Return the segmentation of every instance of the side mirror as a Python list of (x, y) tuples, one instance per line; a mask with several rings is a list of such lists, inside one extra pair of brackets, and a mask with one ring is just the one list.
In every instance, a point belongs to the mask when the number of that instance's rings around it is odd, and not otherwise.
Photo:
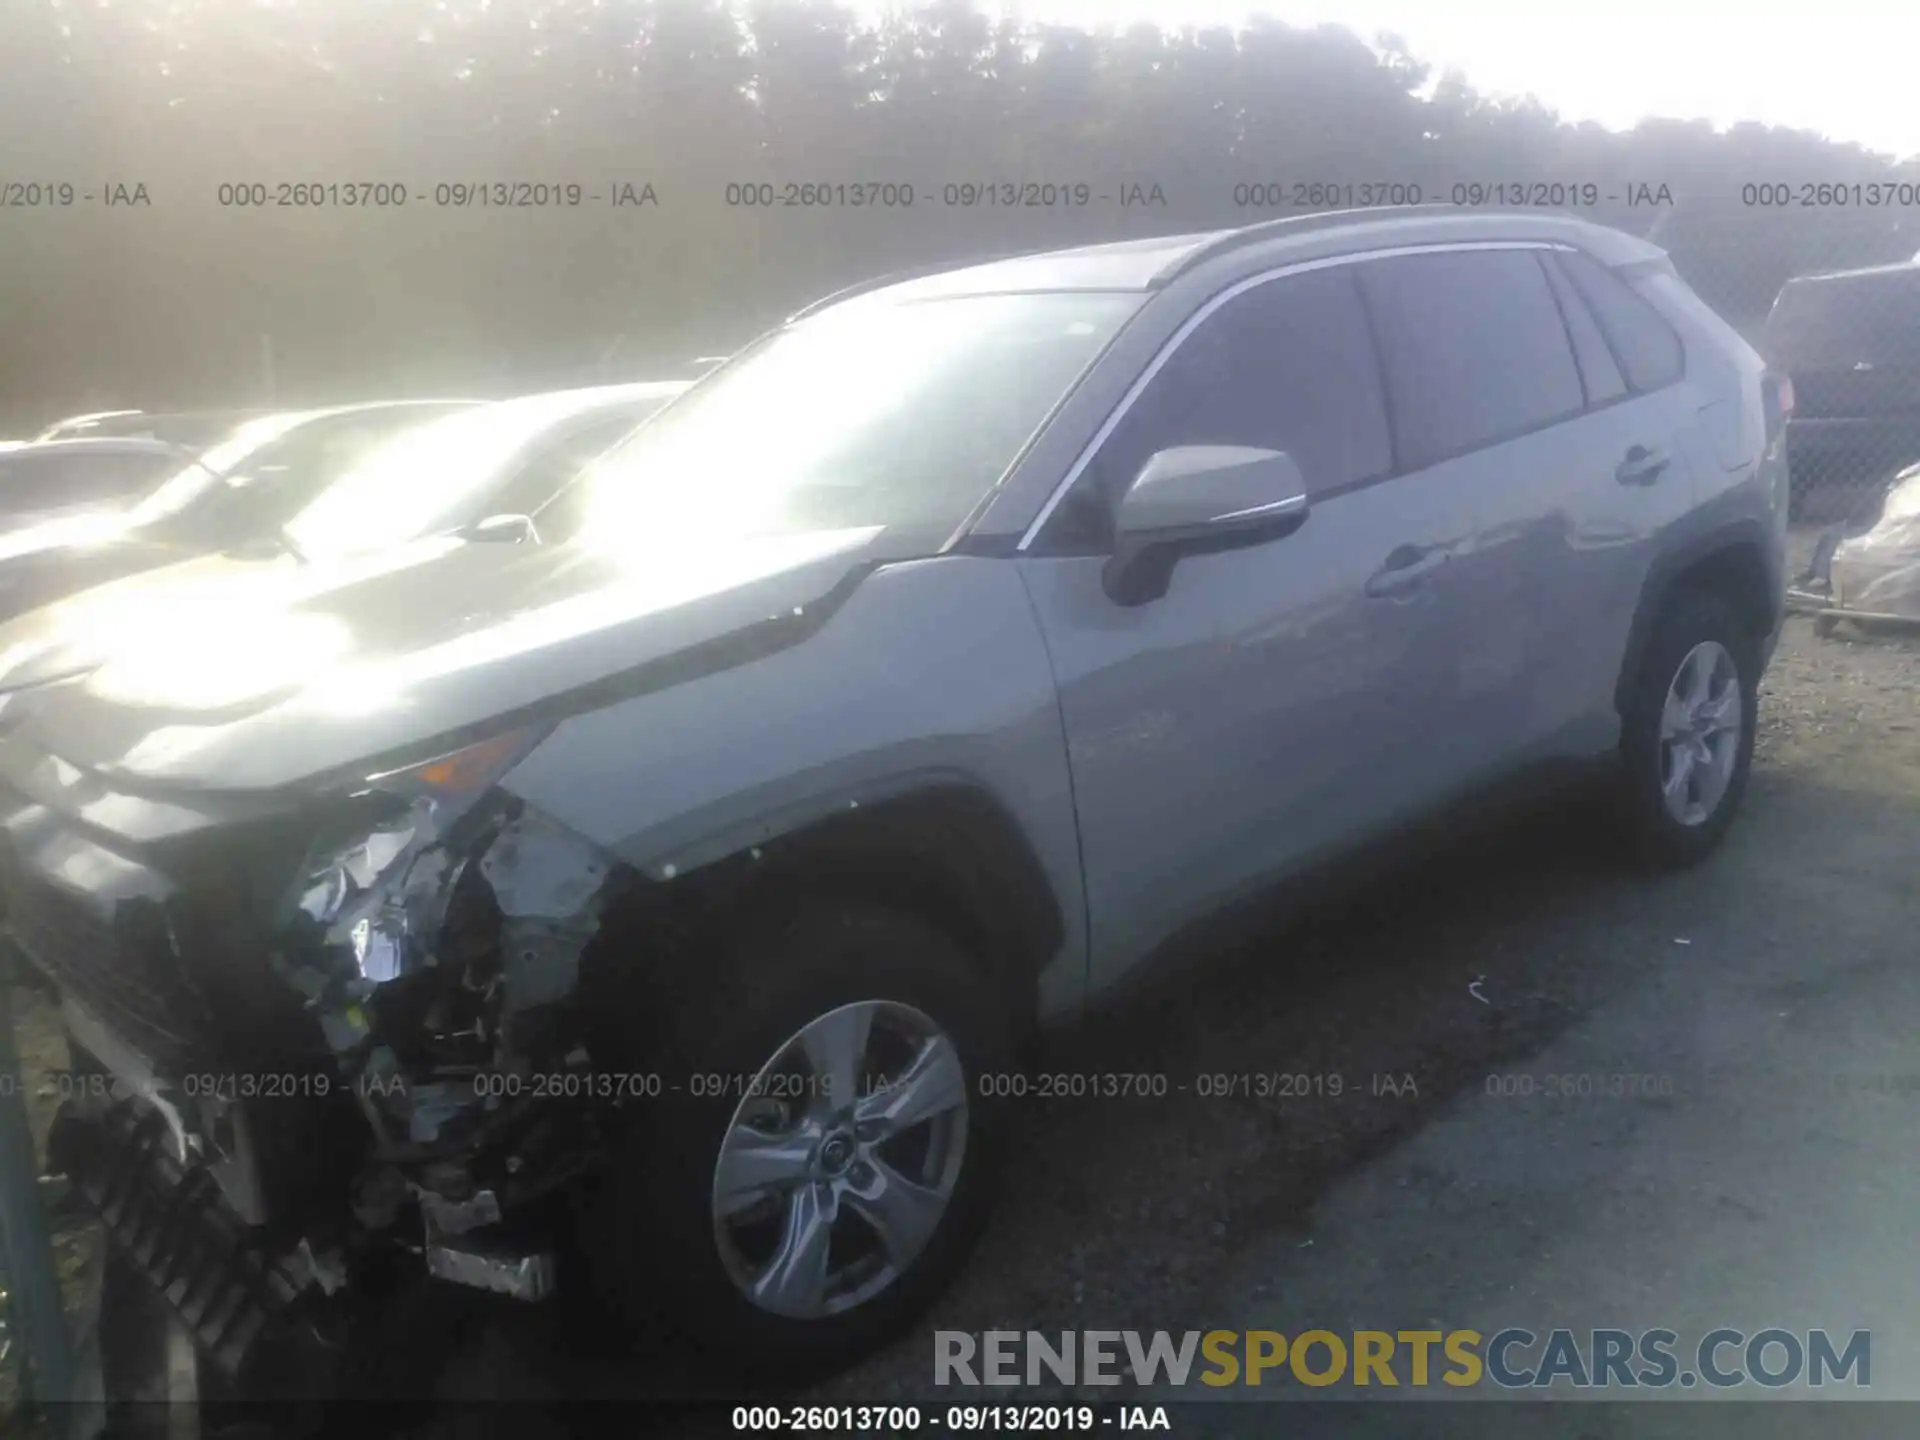
[(1305, 484), (1297, 463), (1285, 452), (1238, 446), (1180, 446), (1156, 452), (1142, 469), (1116, 506), (1114, 551), (1102, 571), (1103, 588), (1116, 603), (1135, 606), (1165, 595), (1174, 565), (1182, 556), (1223, 551), (1266, 542), (1290, 534), (1304, 523), (1310, 510)]
[(492, 514), (461, 531), (462, 537), (470, 541), (488, 543), (538, 544), (541, 539), (533, 518), (523, 514)]

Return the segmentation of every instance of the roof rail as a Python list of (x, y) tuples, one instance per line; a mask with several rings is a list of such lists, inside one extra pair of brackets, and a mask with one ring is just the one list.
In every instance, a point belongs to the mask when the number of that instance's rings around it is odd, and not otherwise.
[(910, 280), (942, 273), (959, 267), (954, 261), (891, 272), (855, 283), (829, 293), (809, 303), (787, 316), (784, 323), (792, 324), (840, 301), (853, 298), (858, 295)]
[(1187, 252), (1153, 278), (1155, 287), (1163, 286), (1210, 259), (1267, 239), (1347, 226), (1377, 219), (1395, 219), (1428, 216), (1472, 214), (1483, 217), (1513, 213), (1505, 211), (1470, 210), (1442, 202), (1413, 205), (1364, 207), (1284, 217), (1241, 227), (1220, 234), (1217, 238)]

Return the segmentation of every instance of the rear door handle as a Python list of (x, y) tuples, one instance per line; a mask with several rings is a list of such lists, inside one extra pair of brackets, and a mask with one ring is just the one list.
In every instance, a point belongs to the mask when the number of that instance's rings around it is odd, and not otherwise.
[(1667, 452), (1640, 445), (1633, 445), (1615, 471), (1615, 478), (1620, 484), (1646, 486), (1655, 483), (1669, 466), (1670, 458)]
[(1396, 598), (1405, 596), (1424, 586), (1430, 577), (1448, 561), (1449, 550), (1441, 546), (1419, 546), (1403, 544), (1390, 553), (1380, 569), (1369, 578), (1364, 587), (1366, 595), (1376, 598)]

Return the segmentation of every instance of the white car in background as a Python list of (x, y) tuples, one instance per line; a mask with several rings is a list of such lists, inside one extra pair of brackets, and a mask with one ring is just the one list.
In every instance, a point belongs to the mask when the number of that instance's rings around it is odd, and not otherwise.
[[(92, 663), (108, 649), (145, 648), (245, 616), (266, 617), (287, 606), (409, 568), (473, 541), (539, 541), (537, 514), (593, 459), (684, 390), (687, 382), (671, 381), (593, 387), (483, 403), (459, 402), (329, 461), (330, 479), (289, 516), (282, 497), (270, 495), (274, 523), (247, 525), (233, 544), (82, 589), (0, 628), (0, 675), (64, 674)], [(217, 481), (201, 467), (222, 468), (220, 446), (134, 508), (149, 525), (163, 525), (170, 512), (203, 504), (202, 492), (228, 484), (242, 507), (255, 487), (272, 492), (275, 441), (254, 447)]]

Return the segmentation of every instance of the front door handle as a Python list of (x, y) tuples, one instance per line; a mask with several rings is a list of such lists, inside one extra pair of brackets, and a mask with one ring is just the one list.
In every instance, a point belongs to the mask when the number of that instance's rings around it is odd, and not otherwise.
[(1631, 447), (1615, 471), (1615, 478), (1620, 484), (1642, 486), (1653, 485), (1668, 467), (1671, 459), (1666, 452), (1637, 444)]
[(1367, 595), (1374, 598), (1398, 598), (1406, 596), (1424, 586), (1432, 575), (1449, 560), (1449, 550), (1441, 546), (1418, 546), (1405, 543), (1390, 553), (1380, 569), (1369, 578), (1364, 588)]

